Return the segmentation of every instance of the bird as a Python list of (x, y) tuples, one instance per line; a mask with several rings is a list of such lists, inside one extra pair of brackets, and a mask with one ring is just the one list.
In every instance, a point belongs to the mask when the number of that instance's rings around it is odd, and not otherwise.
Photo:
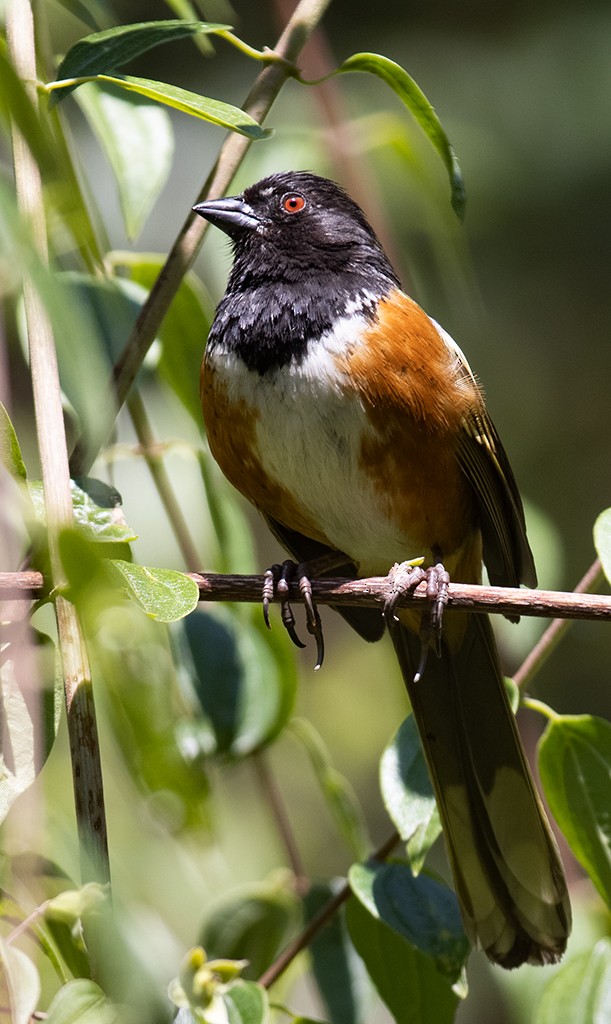
[[(480, 584), (483, 563), (493, 586), (537, 585), (518, 487), (477, 380), (453, 338), (407, 294), (365, 215), (341, 185), (303, 169), (272, 173), (237, 195), (201, 201), (193, 210), (228, 236), (234, 253), (226, 290), (217, 308), (205, 348), (201, 374), (202, 410), (210, 451), (228, 480), (261, 514), (294, 563), (332, 565), (334, 575), (351, 578), (390, 574), (400, 594), (418, 560), (427, 579), (440, 580), (431, 630), (416, 609), (337, 609), (363, 639), (376, 642), (388, 627), (408, 693), (440, 814), (449, 863), (467, 936), (492, 962), (508, 968), (559, 961), (571, 930), (571, 908), (560, 854), (529, 768), (509, 702), (490, 620), (484, 614), (447, 614), (440, 626), (445, 580)], [(321, 636), (316, 614), (310, 605), (309, 630)], [(272, 584), (285, 580), (286, 572), (275, 566)]]

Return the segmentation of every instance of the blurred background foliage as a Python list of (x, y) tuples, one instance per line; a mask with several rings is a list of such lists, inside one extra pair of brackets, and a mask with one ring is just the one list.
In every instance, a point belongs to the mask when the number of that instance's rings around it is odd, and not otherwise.
[[(569, 4), (410, 3), (336, 0), (300, 62), (306, 78), (316, 78), (358, 49), (383, 53), (408, 69), (434, 105), (461, 161), (467, 188), (466, 223), (459, 224), (449, 205), (447, 179), (438, 158), (387, 88), (365, 76), (349, 76), (312, 90), (289, 80), (267, 121), (277, 134), (251, 148), (231, 191), (280, 168), (305, 167), (340, 180), (363, 206), (390, 252), (411, 294), (457, 339), (478, 374), (524, 495), (541, 587), (571, 590), (593, 560), (592, 522), (610, 502), (609, 425), (611, 301), (607, 219), (611, 205), (611, 8), (598, 0)], [(310, 759), (297, 734), (288, 732), (268, 750), (266, 772), (241, 757), (275, 735), (291, 708), (312, 723), (360, 800), (374, 847), (389, 832), (376, 777), (380, 754), (407, 711), (404, 693), (389, 645), (365, 646), (326, 610), (327, 657), (322, 672), (313, 674), (313, 646), (297, 656), (289, 649), (276, 614), (271, 639), (263, 636), (258, 609), (200, 611), (169, 633), (133, 608), (97, 607), (95, 637), (96, 678), (115, 901), (125, 921), (126, 944), (162, 992), (186, 949), (214, 930), (209, 908), (225, 891), (273, 876), (285, 857), (268, 810), (270, 772), (289, 811), (305, 873), (317, 879), (344, 874), (352, 856), (315, 783)], [(94, 472), (121, 492), (126, 519), (136, 535), (133, 558), (145, 565), (240, 572), (259, 571), (278, 558), (278, 548), (251, 511), (200, 455), (200, 426), (168, 387), (161, 363), (173, 364), (161, 338), (140, 376), (141, 391), (175, 492), (196, 546), (198, 564), (185, 563), (125, 414)], [(76, 103), (66, 102), (76, 149), (112, 251), (166, 253), (216, 156), (223, 132), (172, 111), (175, 150), (165, 185), (137, 240), (128, 239), (111, 170)], [(35, 785), (19, 799), (4, 826), (4, 850), (11, 854), (36, 848), (74, 877), (78, 868), (65, 728)], [(255, 666), (285, 677), (277, 703), (254, 723), (196, 718), (198, 672), (175, 671), (171, 650), (193, 653), (203, 637), (233, 636), (225, 647), (256, 692)], [(610, 716), (611, 633), (602, 625), (575, 622), (536, 680), (536, 693), (560, 711)], [(251, 85), (255, 67), (220, 41), (215, 59), (205, 59), (194, 43), (181, 40), (141, 56), (128, 70), (239, 104)], [(508, 1022), (531, 1019), (531, 995), (543, 979), (528, 968), (509, 978), (473, 957), (469, 968), (473, 994), (457, 1020)], [(8, 311), (4, 322), (11, 411), (31, 477), (37, 476), (29, 377), (20, 342), (19, 314)], [(213, 0), (203, 6), (207, 20), (226, 21), (253, 46), (272, 45), (293, 3)], [(197, 262), (202, 307), (210, 311), (222, 292), (231, 257), (225, 240), (212, 231)], [(169, 17), (166, 5), (148, 0), (108, 3), (86, 4), (101, 26)], [(62, 53), (91, 28), (75, 17), (76, 5), (50, 2), (46, 11), (54, 53)], [(514, 669), (544, 625), (532, 619), (500, 631), (506, 664)], [(585, 943), (602, 928), (588, 884), (571, 868), (579, 892), (575, 944)], [(94, 393), (108, 356), (102, 343), (79, 370), (84, 389)], [(120, 350), (138, 299), (137, 290), (120, 300), (115, 326)], [(57, 233), (54, 239), (64, 270), (81, 270), (68, 239)], [(44, 607), (34, 623), (42, 630), (53, 631)], [(522, 724), (534, 743), (539, 724), (530, 717)], [(216, 666), (222, 694), (227, 665)], [(379, 1007), (369, 1020), (387, 1020)]]

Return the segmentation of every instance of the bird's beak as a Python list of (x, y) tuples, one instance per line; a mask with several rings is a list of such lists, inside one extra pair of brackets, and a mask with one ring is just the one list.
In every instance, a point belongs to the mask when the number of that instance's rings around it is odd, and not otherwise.
[(231, 237), (235, 236), (245, 231), (255, 230), (261, 223), (251, 207), (242, 197), (238, 196), (205, 201), (194, 206), (193, 211), (207, 220)]

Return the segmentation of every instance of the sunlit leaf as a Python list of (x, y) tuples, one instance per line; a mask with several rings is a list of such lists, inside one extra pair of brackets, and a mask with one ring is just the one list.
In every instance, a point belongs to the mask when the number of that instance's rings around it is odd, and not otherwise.
[(418, 85), (402, 67), (384, 56), (372, 53), (356, 53), (341, 64), (336, 73), (353, 72), (364, 72), (375, 75), (389, 85), (409, 110), (423, 130), (441, 157), (448, 173), (451, 187), (451, 203), (457, 215), (463, 218), (466, 199), (462, 173), (453, 149), (434, 109)]
[(167, 178), (171, 165), (174, 148), (173, 130), (168, 112), (158, 104), (146, 102), (137, 96), (112, 87), (101, 88), (93, 82), (76, 92), (76, 97), (114, 172), (127, 235), (131, 239), (137, 237)]
[(199, 600), (199, 589), (194, 581), (184, 574), (174, 570), (146, 567), (134, 564), (121, 559), (112, 559), (106, 564), (117, 582), (150, 618), (162, 622), (173, 622), (186, 616), (196, 608)]
[(267, 992), (262, 986), (250, 981), (237, 980), (227, 988), (223, 995), (223, 1000), (227, 1008), (230, 1024), (269, 1024), (269, 1002)]
[(559, 716), (549, 722), (539, 744), (539, 766), (542, 784), (551, 810), (576, 857), (590, 876), (607, 905), (611, 905), (611, 723), (596, 716)]
[(16, 433), (5, 406), (0, 402), (0, 460), (8, 471), (15, 479), (25, 481), (27, 474)]
[[(121, 507), (121, 497), (116, 490), (103, 482), (92, 478), (85, 477), (70, 481), (75, 523), (87, 539), (102, 543), (129, 543), (137, 539), (137, 534), (126, 524)], [(36, 514), (43, 524), (45, 521), (45, 508), (42, 481), (31, 481), (27, 486)]]
[(401, 837), (405, 841), (413, 872), (417, 874), (421, 869), (429, 850), (441, 832), (439, 816), (414, 717), (410, 715), (402, 724), (383, 754), (380, 764), (380, 782), (382, 795), (389, 815)]

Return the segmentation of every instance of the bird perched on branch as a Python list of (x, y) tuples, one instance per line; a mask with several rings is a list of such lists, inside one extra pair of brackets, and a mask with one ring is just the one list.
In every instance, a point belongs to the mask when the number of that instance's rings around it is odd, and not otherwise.
[[(363, 212), (338, 185), (308, 172), (292, 171), (271, 175), (236, 197), (201, 202), (194, 210), (231, 237), (234, 263), (208, 339), (201, 379), (202, 405), (211, 451), (228, 479), (262, 514), (276, 537), (300, 565), (328, 555), (336, 576), (383, 576), (391, 566), (397, 594), (425, 575), (435, 599), (423, 629), (416, 610), (342, 609), (343, 617), (367, 640), (379, 640), (387, 621), (413, 709), (440, 812), (451, 869), (467, 933), (491, 960), (505, 967), (556, 962), (564, 951), (572, 920), (565, 879), (556, 844), (529, 771), (507, 696), (489, 619), (481, 615), (453, 615), (439, 628), (447, 572), (458, 582), (480, 583), (483, 558), (493, 585), (537, 584), (517, 485), (476, 380), (462, 352), (450, 336), (406, 294)], [(322, 636), (316, 611), (310, 602), (308, 620), (322, 656)], [(423, 570), (412, 570), (403, 560), (423, 556)]]

